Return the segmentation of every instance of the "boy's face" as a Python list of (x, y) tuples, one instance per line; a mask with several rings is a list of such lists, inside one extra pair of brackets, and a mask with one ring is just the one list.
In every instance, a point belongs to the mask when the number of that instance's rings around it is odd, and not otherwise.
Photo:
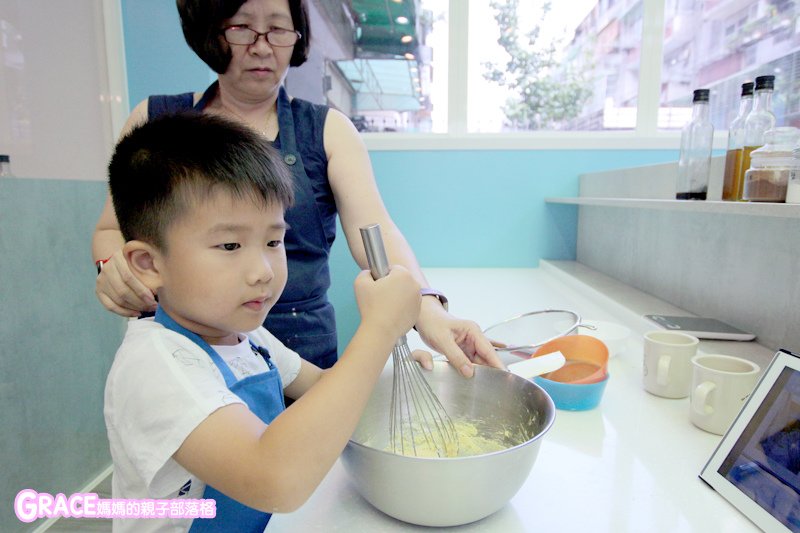
[(287, 268), (284, 241), (286, 229), (283, 206), (277, 202), (264, 207), (250, 198), (236, 199), (226, 191), (212, 193), (208, 200), (192, 202), (190, 206), (167, 230), (165, 238), (167, 253), (159, 252), (154, 260), (159, 271), (160, 285), (157, 292), (159, 303), (170, 316), (186, 328), (198, 334), (211, 344), (234, 344), (239, 341), (237, 333), (251, 331), (260, 326), (271, 308), (281, 295), (287, 280)]

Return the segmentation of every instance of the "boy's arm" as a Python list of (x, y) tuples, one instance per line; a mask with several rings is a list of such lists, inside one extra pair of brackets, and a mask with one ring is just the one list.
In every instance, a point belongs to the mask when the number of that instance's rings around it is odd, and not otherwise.
[(309, 362), (301, 359), (301, 367), (298, 374), (289, 386), (284, 388), (285, 395), (295, 401), (308, 391), (313, 385), (319, 381), (320, 377), (324, 374), (324, 370)]
[(270, 424), (266, 425), (242, 404), (229, 405), (215, 411), (191, 432), (174, 456), (177, 462), (207, 483), (246, 505), (269, 512), (291, 512), (304, 503), (335, 462), (355, 429), (373, 388), (398, 337), (413, 325), (419, 308), (418, 285), (404, 268), (394, 268), (388, 277), (373, 282), (364, 271), (355, 282), (362, 322), (337, 364), (323, 373), (310, 365), (304, 366), (296, 379), (297, 391), (313, 382), (313, 386)]

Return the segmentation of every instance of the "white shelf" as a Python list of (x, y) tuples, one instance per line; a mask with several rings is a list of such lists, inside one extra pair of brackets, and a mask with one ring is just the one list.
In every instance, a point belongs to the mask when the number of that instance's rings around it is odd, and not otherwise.
[(790, 218), (800, 218), (800, 204), (753, 202), (694, 201), (657, 199), (618, 198), (585, 197), (569, 198), (551, 197), (545, 199), (546, 203), (593, 206), (666, 210), (703, 213), (711, 213), (731, 215), (745, 215), (767, 217)]

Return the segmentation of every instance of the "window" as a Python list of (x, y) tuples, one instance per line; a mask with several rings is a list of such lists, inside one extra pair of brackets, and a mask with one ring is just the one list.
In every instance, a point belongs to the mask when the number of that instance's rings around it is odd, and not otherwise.
[(710, 88), (712, 119), (717, 132), (724, 132), (737, 109), (741, 83), (762, 74), (776, 74), (774, 109), (781, 125), (800, 125), (800, 100), (796, 86), (800, 84), (800, 29), (797, 0), (580, 0), (565, 2), (537, 0), (351, 0), (342, 18), (342, 3), (335, 0), (312, 0), (318, 5), (331, 5), (345, 29), (338, 32), (344, 52), (327, 59), (325, 92), (329, 103), (346, 112), (363, 132), (495, 133), (620, 131), (655, 139), (671, 139), (691, 116), (691, 94), (698, 87)]
[(470, 132), (484, 132), (547, 130), (588, 130), (631, 129), (635, 128), (642, 24), (641, 2), (601, 2), (597, 0), (582, 0), (570, 2), (535, 1), (531, 2), (470, 0), (469, 55), (470, 82), (468, 117)]
[(329, 20), (339, 17), (347, 27), (343, 41), (352, 40), (353, 44), (337, 57), (326, 57), (326, 89), (328, 103), (348, 114), (358, 129), (364, 132), (430, 132), (443, 133), (447, 131), (447, 72), (448, 0), (353, 0), (345, 17), (340, 16), (345, 3), (319, 0), (318, 4), (327, 10)]

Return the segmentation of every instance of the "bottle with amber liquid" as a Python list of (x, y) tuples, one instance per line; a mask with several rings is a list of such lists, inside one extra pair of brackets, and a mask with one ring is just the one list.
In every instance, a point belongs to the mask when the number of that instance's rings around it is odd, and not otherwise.
[(753, 107), (745, 120), (744, 130), (744, 145), (742, 161), (742, 176), (751, 167), (751, 152), (765, 145), (765, 135), (767, 131), (774, 129), (776, 122), (775, 116), (771, 110), (775, 76), (769, 75), (767, 76), (760, 76), (755, 79), (755, 93)]
[(728, 141), (724, 173), (722, 193), (722, 200), (729, 201), (741, 200), (743, 177), (746, 169), (742, 169), (744, 141), (744, 126), (746, 118), (752, 108), (754, 88), (754, 82), (747, 82), (741, 85), (741, 98), (738, 113), (736, 117), (729, 126)]

